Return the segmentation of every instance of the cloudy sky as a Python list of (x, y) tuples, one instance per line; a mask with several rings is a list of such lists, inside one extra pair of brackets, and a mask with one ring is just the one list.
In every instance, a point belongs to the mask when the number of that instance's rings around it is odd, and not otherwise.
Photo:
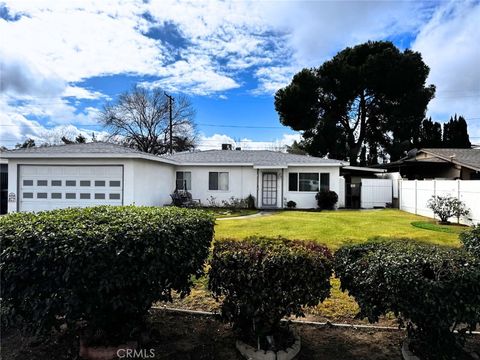
[(273, 92), (289, 83), (293, 74), (305, 67), (318, 66), (344, 48), (369, 40), (392, 40), (400, 49), (411, 48), (422, 53), (424, 60), (431, 68), (429, 82), (437, 86), (437, 97), (430, 103), (428, 112), (435, 120), (443, 122), (455, 113), (462, 114), (467, 120), (472, 141), (480, 144), (480, 1), (234, 1), (122, 1), (118, 0), (42, 1), (0, 1), (0, 145), (11, 147), (29, 137), (48, 138), (53, 128), (71, 134), (101, 132), (96, 119), (99, 108), (136, 84), (148, 87), (161, 87), (173, 93), (183, 93), (189, 95), (197, 111), (196, 121), (201, 134), (201, 144), (205, 149), (229, 140), (242, 141), (242, 147), (259, 148), (280, 146), (299, 137), (296, 133), (280, 125), (273, 104)]

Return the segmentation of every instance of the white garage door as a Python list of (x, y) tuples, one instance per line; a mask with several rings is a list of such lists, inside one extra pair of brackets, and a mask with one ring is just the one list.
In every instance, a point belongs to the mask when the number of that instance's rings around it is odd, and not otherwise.
[(21, 165), (19, 171), (19, 211), (37, 211), (71, 207), (83, 207), (99, 205), (123, 205), (123, 166), (69, 166), (63, 165), (49, 166)]

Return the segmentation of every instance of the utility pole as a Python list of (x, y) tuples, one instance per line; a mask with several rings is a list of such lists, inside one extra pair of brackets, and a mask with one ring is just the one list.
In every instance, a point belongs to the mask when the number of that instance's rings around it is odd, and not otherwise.
[(172, 121), (173, 103), (174, 99), (173, 97), (164, 92), (165, 96), (169, 99), (169, 151), (171, 155), (173, 152), (173, 133), (172, 126), (173, 128)]

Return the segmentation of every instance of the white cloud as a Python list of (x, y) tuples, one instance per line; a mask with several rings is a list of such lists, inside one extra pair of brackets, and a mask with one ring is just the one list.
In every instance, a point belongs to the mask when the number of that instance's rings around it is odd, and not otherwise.
[[(422, 29), (416, 38), (412, 48), (422, 53), (424, 61), (430, 66), (431, 70), (428, 81), (437, 86), (437, 96), (429, 105), (429, 113), (435, 120), (446, 120), (455, 113), (462, 114), (467, 118), (480, 116), (480, 72), (479, 68), (480, 54), (480, 3), (471, 1), (453, 1), (439, 8), (432, 18)], [(470, 128), (475, 131), (473, 135), (480, 136), (480, 131), (472, 123)]]
[(105, 99), (109, 99), (111, 98), (107, 96), (98, 91), (95, 91), (80, 87), (76, 86), (67, 86), (64, 90), (62, 94), (63, 97), (73, 97), (79, 99), (86, 99), (91, 100), (103, 98)]
[(199, 139), (199, 143), (198, 150), (220, 150), (223, 144), (231, 144), (233, 148), (239, 147), (244, 150), (262, 150), (285, 151), (287, 145), (291, 145), (295, 141), (300, 141), (302, 136), (298, 133), (294, 134), (285, 134), (279, 139), (275, 139), (272, 141), (256, 141), (251, 139), (245, 138), (238, 140), (236, 140), (228, 135), (224, 134), (216, 134), (209, 136), (201, 135)]

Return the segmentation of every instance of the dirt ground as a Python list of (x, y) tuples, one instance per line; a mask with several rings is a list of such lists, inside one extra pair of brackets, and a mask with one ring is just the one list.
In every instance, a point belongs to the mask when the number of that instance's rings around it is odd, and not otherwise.
[[(148, 350), (153, 349), (155, 356), (149, 359), (200, 360), (216, 359), (221, 360), (238, 360), (242, 359), (235, 348), (235, 336), (229, 325), (220, 322), (211, 316), (193, 315), (154, 310), (150, 319), (152, 328), (155, 329), (148, 344), (143, 347)], [(367, 359), (378, 360), (382, 359), (389, 360), (401, 359), (400, 345), (405, 335), (403, 331), (393, 330), (377, 330), (316, 326), (304, 324), (294, 324), (302, 339), (302, 350), (297, 358), (304, 360), (310, 359), (335, 360), (356, 360)], [(78, 359), (78, 338), (73, 336), (65, 336), (42, 343), (33, 338), (22, 338), (16, 331), (8, 331), (2, 333), (2, 341), (1, 358), (5, 360), (49, 360)], [(467, 343), (468, 348), (480, 353), (480, 336), (473, 336)]]

